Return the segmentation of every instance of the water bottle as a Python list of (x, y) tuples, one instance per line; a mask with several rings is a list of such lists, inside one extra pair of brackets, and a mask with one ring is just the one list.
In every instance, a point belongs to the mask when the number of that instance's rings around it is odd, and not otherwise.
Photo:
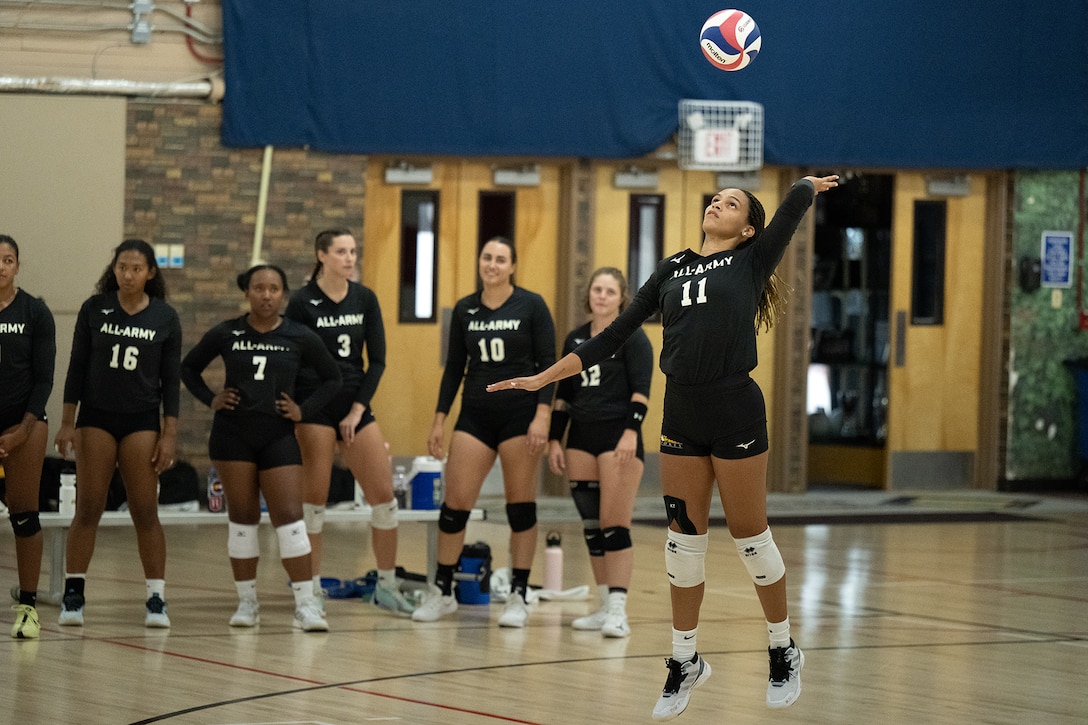
[(207, 492), (208, 494), (208, 510), (211, 512), (219, 512), (223, 511), (225, 506), (224, 497), (223, 485), (218, 473), (213, 465), (209, 467)]
[(408, 509), (408, 480), (406, 468), (402, 465), (396, 465), (393, 476), (393, 490), (397, 502), (398, 508), (404, 510)]
[(65, 471), (60, 474), (59, 507), (60, 514), (70, 516), (75, 514), (76, 506), (76, 474), (71, 471)]
[(563, 552), (561, 546), (561, 536), (558, 532), (552, 531), (546, 535), (546, 544), (544, 556), (544, 589), (558, 592), (563, 590)]

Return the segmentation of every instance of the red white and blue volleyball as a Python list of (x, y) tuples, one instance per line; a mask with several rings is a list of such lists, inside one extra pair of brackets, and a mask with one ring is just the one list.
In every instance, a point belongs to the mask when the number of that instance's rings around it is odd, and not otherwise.
[(745, 12), (735, 9), (724, 9), (710, 16), (703, 25), (700, 35), (700, 44), (704, 55), (711, 64), (724, 71), (735, 71), (746, 68), (758, 54), (761, 48), (761, 34), (754, 20)]

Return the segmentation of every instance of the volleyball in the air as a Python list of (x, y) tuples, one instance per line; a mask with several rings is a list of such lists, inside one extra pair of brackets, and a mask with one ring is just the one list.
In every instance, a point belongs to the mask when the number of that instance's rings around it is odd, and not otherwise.
[(736, 71), (747, 67), (761, 50), (761, 37), (759, 29), (755, 22), (748, 14), (736, 9), (724, 9), (710, 16), (703, 25), (700, 35), (700, 44), (704, 55), (710, 63), (721, 70)]

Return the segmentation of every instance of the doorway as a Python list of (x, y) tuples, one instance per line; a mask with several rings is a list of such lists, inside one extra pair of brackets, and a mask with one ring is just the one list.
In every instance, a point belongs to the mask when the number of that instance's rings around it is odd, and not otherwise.
[(810, 351), (806, 403), (809, 431), (807, 480), (809, 485), (852, 485), (883, 488), (886, 482), (890, 295), (894, 175), (857, 173), (845, 171), (835, 192), (816, 196), (810, 331)]

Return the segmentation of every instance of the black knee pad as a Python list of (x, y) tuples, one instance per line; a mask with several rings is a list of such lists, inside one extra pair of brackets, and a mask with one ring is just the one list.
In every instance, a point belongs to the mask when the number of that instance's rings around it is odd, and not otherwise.
[(632, 547), (632, 543), (630, 535), (630, 529), (626, 527), (614, 526), (603, 530), (604, 547), (606, 551), (621, 551)]
[(686, 511), (686, 502), (682, 499), (666, 495), (664, 500), (668, 521), (670, 525), (675, 521), (680, 528), (680, 533), (688, 535), (697, 535), (697, 531), (695, 526), (690, 520)]
[(444, 502), (441, 507), (438, 524), (441, 532), (449, 534), (455, 534), (459, 533), (465, 529), (471, 514), (470, 510), (460, 510), (449, 508)]
[(605, 553), (605, 539), (601, 528), (586, 528), (584, 531), (584, 536), (590, 557), (603, 557)]
[(589, 526), (596, 526), (599, 520), (600, 494), (599, 481), (590, 480), (571, 481), (571, 494), (581, 519)]
[(535, 526), (537, 522), (536, 502), (522, 502), (520, 503), (506, 504), (506, 510), (507, 516), (511, 530), (516, 533), (529, 530)]
[(41, 531), (39, 514), (36, 510), (31, 512), (15, 513), (10, 513), (10, 522), (15, 536), (23, 538), (29, 537), (34, 535)]

